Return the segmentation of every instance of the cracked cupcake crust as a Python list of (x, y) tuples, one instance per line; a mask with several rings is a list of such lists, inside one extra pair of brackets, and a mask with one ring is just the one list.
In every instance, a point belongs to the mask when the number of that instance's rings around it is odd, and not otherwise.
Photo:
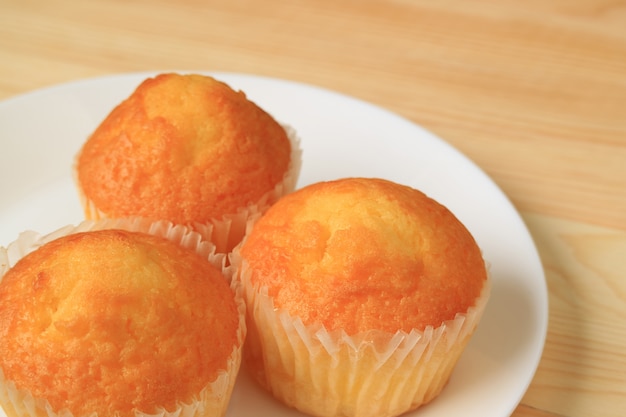
[(420, 330), (428, 326), (436, 326), (468, 310), (480, 295), (487, 275), (481, 252), (469, 232), (449, 210), (419, 191), (388, 181), (376, 179), (352, 178), (311, 185), (286, 196), (274, 206), (257, 222), (240, 252), (252, 272), (251, 282), (260, 287), (266, 287), (276, 306), (303, 320), (306, 325), (320, 322), (329, 330), (342, 329), (351, 334), (374, 329), (390, 332)]
[(291, 156), (291, 145), (286, 130), (266, 112), (248, 99), (246, 95), (211, 77), (193, 74), (183, 75), (171, 73), (144, 80), (129, 97), (114, 108), (86, 142), (78, 155), (76, 167), (77, 180), (83, 194), (97, 209), (108, 217), (140, 216), (153, 219), (164, 219), (181, 224), (203, 223), (233, 213), (247, 205), (256, 203), (282, 181), (288, 169)]
[(118, 230), (103, 230), (68, 235), (48, 243), (23, 258), (7, 271), (0, 283), (0, 366), (5, 378), (21, 390), (28, 390), (34, 397), (47, 400), (54, 410), (68, 409), (76, 416), (97, 412), (102, 415), (134, 416), (134, 410), (153, 413), (162, 408), (172, 410), (193, 399), (226, 368), (233, 350), (238, 346), (239, 312), (232, 292), (221, 272), (198, 254), (165, 239), (141, 233)]

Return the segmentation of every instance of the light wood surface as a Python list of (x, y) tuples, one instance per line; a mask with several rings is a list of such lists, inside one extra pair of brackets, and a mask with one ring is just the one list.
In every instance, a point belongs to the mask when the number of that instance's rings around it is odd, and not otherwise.
[(624, 416), (626, 407), (626, 2), (610, 0), (466, 0), (375, 0), (213, 1), (0, 0), (0, 100), (65, 81), (124, 72), (173, 69), (241, 72), (295, 80), (332, 89), (385, 107), (418, 123), (459, 149), (481, 166), (513, 201), (525, 220), (538, 247), (545, 268), (550, 295), (549, 333), (538, 371), (514, 417), (543, 417)]

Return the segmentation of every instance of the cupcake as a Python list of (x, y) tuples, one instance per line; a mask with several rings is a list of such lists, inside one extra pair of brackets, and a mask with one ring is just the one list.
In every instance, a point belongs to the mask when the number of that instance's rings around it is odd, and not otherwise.
[(232, 255), (234, 278), (242, 282), (247, 306), (248, 334), (244, 355), (245, 367), (261, 385), (286, 405), (315, 416), (396, 416), (430, 402), (441, 392), (478, 324), (489, 294), (489, 279), (481, 252), (471, 234), (448, 209), (415, 189), (385, 180), (369, 178), (347, 178), (307, 186), (284, 197), (267, 211), (252, 227), (250, 233)]
[(0, 248), (0, 404), (8, 417), (98, 416), (103, 417), (177, 416), (196, 417), (225, 415), (240, 364), (245, 328), (244, 307), (241, 291), (225, 279), (222, 269), (223, 256), (214, 256), (214, 246), (202, 240), (197, 233), (163, 222), (151, 224), (142, 220), (107, 220), (98, 222), (85, 222), (76, 227), (69, 227), (44, 237), (27, 232), (6, 249)]
[(280, 197), (294, 189), (299, 172), (301, 151), (294, 130), (278, 123), (273, 117), (247, 98), (245, 94), (207, 75), (166, 73), (145, 80), (105, 118), (84, 144), (77, 156), (74, 171), (77, 185), (87, 219), (136, 217), (168, 221), (189, 226), (216, 244), (218, 252), (227, 253), (243, 237), (247, 220), (264, 211)]

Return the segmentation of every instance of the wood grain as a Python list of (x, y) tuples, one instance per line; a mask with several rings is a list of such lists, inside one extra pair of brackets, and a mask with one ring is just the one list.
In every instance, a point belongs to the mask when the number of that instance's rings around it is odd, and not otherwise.
[(545, 351), (536, 375), (514, 417), (621, 416), (626, 408), (626, 326), (623, 319), (626, 315), (626, 174), (626, 1), (609, 0), (344, 0), (255, 1), (179, 0), (90, 0), (86, 1), (0, 0), (0, 100), (39, 88), (83, 78), (146, 70), (205, 70), (243, 72), (305, 82), (355, 96), (391, 110), (423, 126), (464, 152), (492, 177), (521, 212), (537, 244), (546, 271), (551, 303), (549, 331)]
[(514, 416), (517, 417), (564, 417), (561, 415), (548, 412), (524, 405), (519, 405), (515, 411)]
[(624, 347), (626, 336), (626, 287), (623, 283), (624, 269), (615, 267), (623, 264), (626, 251), (626, 232), (538, 215), (526, 215), (525, 219), (540, 251), (546, 273), (550, 296), (550, 309), (549, 331), (542, 360), (533, 385), (527, 393), (524, 400), (537, 408), (573, 417), (595, 415), (620, 417), (626, 408), (626, 354)]

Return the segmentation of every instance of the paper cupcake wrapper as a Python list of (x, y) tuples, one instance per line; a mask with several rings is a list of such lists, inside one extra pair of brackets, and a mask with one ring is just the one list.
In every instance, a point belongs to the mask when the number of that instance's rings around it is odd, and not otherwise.
[[(256, 203), (240, 208), (234, 213), (224, 215), (220, 218), (211, 219), (208, 223), (195, 222), (187, 225), (215, 244), (218, 253), (229, 253), (244, 237), (246, 230), (246, 225), (249, 220), (258, 217), (283, 196), (294, 190), (301, 171), (302, 161), (302, 151), (299, 137), (295, 129), (288, 125), (282, 124), (284, 129), (290, 141), (291, 147), (290, 163), (282, 181), (260, 198)], [(75, 163), (73, 169), (73, 175), (84, 214), (86, 219), (96, 220), (117, 217), (114, 215), (100, 210), (95, 203), (86, 197), (79, 184)], [(75, 161), (79, 158), (77, 154)]]
[[(70, 225), (44, 236), (32, 231), (24, 232), (6, 248), (0, 246), (0, 282), (6, 272), (20, 259), (48, 242), (69, 234), (106, 229), (121, 229), (149, 234), (162, 237), (194, 251), (224, 272), (227, 268), (225, 264), (225, 254), (216, 253), (214, 244), (203, 239), (200, 234), (183, 226), (164, 221), (153, 222), (138, 218), (118, 219), (88, 220), (75, 226)], [(237, 334), (237, 344), (229, 356), (225, 369), (221, 370), (216, 379), (208, 384), (193, 398), (188, 402), (180, 402), (175, 410), (166, 410), (158, 407), (155, 413), (134, 412), (136, 417), (204, 417), (225, 416), (241, 364), (243, 345), (246, 333), (245, 312), (245, 304), (243, 298), (243, 290), (239, 282), (231, 282), (231, 288), (234, 294), (240, 319)], [(0, 367), (0, 404), (8, 417), (86, 417), (88, 416), (74, 416), (68, 409), (54, 410), (46, 399), (34, 397), (29, 391), (18, 388), (13, 382), (6, 379)], [(93, 412), (89, 417), (97, 417), (97, 413)]]
[(285, 404), (308, 414), (319, 416), (344, 416), (373, 417), (396, 416), (427, 403), (436, 397), (445, 386), (457, 362), (480, 320), (490, 294), (490, 280), (486, 282), (474, 307), (437, 327), (428, 327), (423, 331), (399, 332), (392, 334), (375, 330), (351, 336), (342, 331), (329, 332), (322, 325), (305, 325), (299, 318), (291, 316), (287, 311), (276, 308), (266, 289), (250, 285), (250, 272), (236, 250), (233, 255), (234, 281), (241, 280), (247, 305), (248, 334), (244, 352), (244, 366), (261, 385)]

